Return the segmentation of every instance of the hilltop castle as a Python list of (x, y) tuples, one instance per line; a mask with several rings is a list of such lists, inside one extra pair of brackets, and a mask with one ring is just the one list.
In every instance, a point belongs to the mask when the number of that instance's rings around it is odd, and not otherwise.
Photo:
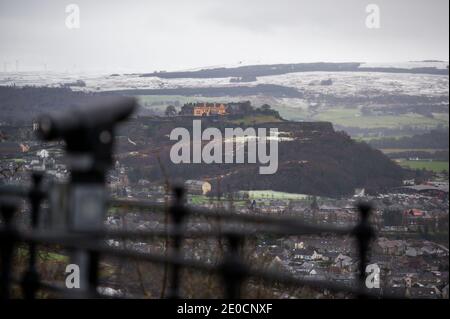
[(225, 104), (221, 103), (198, 103), (194, 106), (193, 111), (193, 115), (196, 116), (202, 116), (219, 115), (223, 115), (227, 114)]
[(193, 103), (185, 104), (182, 109), (182, 114), (184, 115), (203, 116), (222, 115), (226, 115), (227, 113), (227, 108), (225, 104), (221, 103), (210, 103), (203, 102), (199, 103)]

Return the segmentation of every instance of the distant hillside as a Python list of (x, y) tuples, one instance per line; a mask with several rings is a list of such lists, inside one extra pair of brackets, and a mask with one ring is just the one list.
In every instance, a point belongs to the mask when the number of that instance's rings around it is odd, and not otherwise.
[(220, 68), (204, 69), (196, 71), (174, 72), (159, 72), (142, 74), (143, 77), (151, 77), (156, 76), (162, 78), (212, 78), (235, 77), (253, 77), (273, 75), (277, 75), (295, 72), (324, 71), (355, 71), (360, 65), (360, 63), (322, 63), (317, 63), (280, 64), (264, 65), (253, 65), (230, 68)]
[(445, 130), (433, 130), (429, 132), (422, 134), (415, 135), (410, 137), (393, 138), (389, 138), (375, 139), (370, 141), (369, 144), (374, 147), (381, 149), (385, 148), (400, 149), (449, 149), (449, 129)]
[(360, 63), (355, 62), (351, 63), (332, 63), (319, 62), (315, 63), (278, 64), (264, 65), (253, 65), (228, 68), (220, 68), (204, 69), (196, 71), (166, 72), (145, 73), (140, 76), (145, 77), (156, 77), (168, 79), (171, 78), (225, 78), (229, 77), (236, 78), (251, 78), (263, 76), (278, 75), (297, 72), (313, 72), (317, 71), (334, 72), (375, 72), (398, 73), (413, 73), (430, 74), (449, 75), (448, 69), (438, 69), (434, 67), (401, 68), (391, 67), (362, 67)]

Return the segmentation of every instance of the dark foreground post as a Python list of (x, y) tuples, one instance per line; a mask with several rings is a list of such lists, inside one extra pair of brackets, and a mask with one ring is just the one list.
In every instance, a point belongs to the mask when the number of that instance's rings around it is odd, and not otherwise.
[[(174, 233), (173, 240), (173, 245), (174, 255), (181, 259), (180, 253), (183, 237), (182, 239), (183, 222), (187, 213), (187, 209), (184, 205), (184, 189), (181, 187), (175, 187), (174, 192), (175, 197), (175, 201), (170, 210), (170, 215), (173, 222), (173, 228)], [(180, 266), (177, 264), (173, 264), (172, 267), (170, 283), (170, 289), (169, 293), (168, 298), (174, 299), (179, 298), (180, 274)]]
[[(29, 244), (28, 268), (25, 272), (22, 279), (22, 287), (25, 300), (26, 299), (34, 299), (37, 291), (39, 287), (39, 276), (36, 267), (36, 244), (33, 242)], [(34, 230), (37, 228), (39, 220), (39, 215), (41, 202), (43, 198), (43, 193), (41, 189), (42, 180), (43, 176), (41, 172), (34, 172), (32, 176), (33, 183), (32, 188), (29, 195), (31, 206), (31, 229)]]
[(12, 223), (13, 217), (17, 209), (17, 207), (15, 203), (9, 201), (0, 202), (0, 212), (3, 224), (1, 225), (2, 229), (0, 232), (0, 299), (10, 299), (10, 292), (12, 267), (14, 248), (16, 243), (17, 235)]
[(369, 249), (371, 240), (375, 237), (375, 232), (369, 221), (370, 216), (372, 208), (369, 203), (358, 203), (358, 208), (360, 215), (360, 220), (358, 224), (354, 230), (354, 234), (357, 240), (358, 251), (359, 257), (359, 279), (358, 277), (359, 298), (365, 298), (366, 296), (365, 292), (367, 291), (366, 282), (366, 268), (368, 263)]
[(225, 292), (226, 298), (231, 299), (239, 299), (241, 296), (241, 289), (242, 283), (245, 278), (249, 273), (246, 266), (241, 259), (240, 254), (240, 249), (243, 239), (240, 235), (231, 233), (226, 236), (227, 238), (229, 248), (224, 258), (224, 262), (222, 264), (222, 274), (225, 287)]

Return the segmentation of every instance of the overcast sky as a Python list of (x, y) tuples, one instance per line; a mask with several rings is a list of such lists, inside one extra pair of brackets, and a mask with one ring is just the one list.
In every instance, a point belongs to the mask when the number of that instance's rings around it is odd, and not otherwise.
[[(391, 62), (430, 59), (449, 60), (449, 0), (441, 0), (230, 0), (125, 0), (75, 0), (71, 1), (51, 0), (0, 0), (0, 73), (6, 62), (8, 70), (13, 71), (18, 60), (19, 70), (42, 69), (47, 65), (48, 70), (68, 71), (144, 72), (156, 70), (175, 70), (209, 66), (260, 63), (275, 63), (329, 61), (350, 61)], [(66, 5), (76, 3), (80, 9), (80, 29), (70, 29), (66, 27)], [(366, 27), (366, 5), (376, 3), (380, 9), (380, 29), (370, 29)]]

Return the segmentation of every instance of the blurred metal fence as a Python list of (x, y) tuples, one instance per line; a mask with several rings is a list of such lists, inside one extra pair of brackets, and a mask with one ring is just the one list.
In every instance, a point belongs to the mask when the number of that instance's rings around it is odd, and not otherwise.
[[(43, 186), (41, 173), (33, 173), (32, 187), (0, 186), (0, 211), (1, 215), (0, 234), (0, 298), (11, 298), (11, 286), (19, 283), (24, 298), (33, 299), (41, 288), (59, 293), (61, 297), (84, 298), (97, 298), (108, 297), (99, 291), (99, 262), (102, 255), (166, 265), (170, 267), (169, 289), (166, 298), (180, 298), (181, 269), (186, 268), (222, 276), (226, 298), (241, 298), (241, 286), (245, 280), (254, 278), (269, 283), (278, 283), (293, 287), (308, 287), (352, 294), (357, 297), (391, 297), (381, 294), (380, 289), (368, 290), (365, 284), (370, 244), (375, 232), (369, 221), (371, 206), (362, 203), (358, 207), (360, 217), (357, 225), (349, 229), (308, 224), (298, 218), (245, 213), (216, 209), (193, 208), (185, 205), (183, 188), (177, 187), (173, 189), (174, 196), (169, 208), (170, 223), (165, 229), (140, 231), (105, 229), (104, 224), (107, 205), (164, 213), (167, 207), (160, 203), (127, 199), (109, 199), (106, 194), (105, 173), (112, 159), (113, 128), (116, 123), (127, 118), (134, 108), (134, 99), (121, 99), (112, 101), (106, 101), (65, 114), (41, 118), (40, 124), (41, 136), (45, 139), (61, 139), (65, 141), (70, 165), (71, 179), (67, 186), (69, 190), (63, 204), (67, 205), (68, 215), (64, 217), (65, 228), (52, 227), (44, 228), (39, 225), (43, 201), (50, 201), (62, 186), (54, 186), (52, 190)], [(247, 238), (264, 234), (283, 236), (297, 236), (311, 234), (333, 234), (337, 236), (353, 236), (357, 242), (358, 268), (357, 282), (353, 285), (345, 285), (330, 281), (303, 279), (284, 272), (255, 268), (247, 264), (242, 257), (241, 247)], [(72, 261), (80, 266), (83, 286), (79, 289), (68, 289), (62, 284), (44, 282), (37, 270), (37, 245), (52, 245), (73, 251)], [(218, 238), (226, 240), (227, 250), (220, 263), (214, 264), (184, 257), (181, 247), (185, 238), (197, 239)], [(104, 242), (108, 239), (129, 240), (143, 240), (167, 236), (172, 239), (170, 253), (162, 254), (145, 253), (130, 249), (111, 247)], [(221, 220), (221, 230), (202, 229), (187, 230), (185, 226), (188, 219), (194, 216), (212, 217)], [(31, 228), (18, 227), (14, 221), (19, 198), (30, 203)], [(20, 246), (25, 244), (28, 250), (26, 271), (18, 278), (14, 275), (14, 255)], [(60, 206), (50, 205), (51, 214), (58, 219)]]

